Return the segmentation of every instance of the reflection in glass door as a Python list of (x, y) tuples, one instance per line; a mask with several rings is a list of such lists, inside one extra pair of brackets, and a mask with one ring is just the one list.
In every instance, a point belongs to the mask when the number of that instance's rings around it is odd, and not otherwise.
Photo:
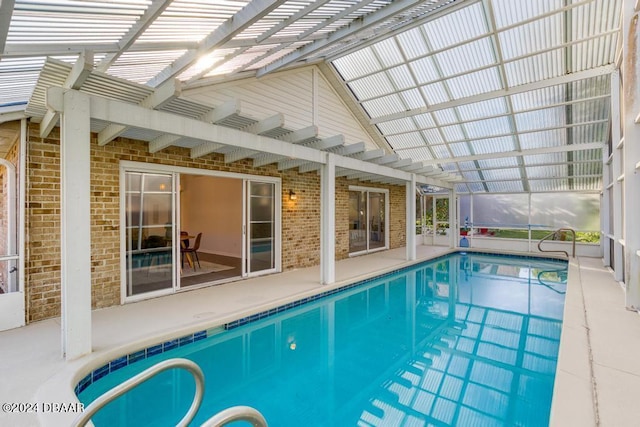
[(174, 234), (173, 230), (174, 206), (173, 176), (169, 174), (130, 172), (125, 172), (125, 217), (126, 265), (126, 296), (129, 297), (146, 293), (172, 290), (174, 285), (172, 238)]
[(349, 254), (364, 253), (375, 250), (384, 249), (388, 247), (387, 224), (387, 192), (383, 192), (372, 189), (363, 189), (352, 187), (349, 193)]
[(247, 223), (248, 227), (247, 238), (247, 274), (253, 274), (274, 271), (276, 267), (275, 256), (275, 184), (268, 182), (247, 181), (247, 193), (248, 197), (247, 204)]

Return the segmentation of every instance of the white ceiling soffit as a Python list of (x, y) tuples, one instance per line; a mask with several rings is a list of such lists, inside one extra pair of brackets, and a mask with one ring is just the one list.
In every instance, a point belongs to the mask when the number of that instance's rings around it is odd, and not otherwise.
[(356, 51), (333, 59), (332, 63), (357, 102), (399, 157), (423, 162), (463, 176), (467, 182), (456, 186), (458, 192), (524, 192), (561, 190), (592, 191), (602, 187), (602, 148), (609, 140), (610, 108), (610, 75), (615, 69), (616, 47), (619, 39), (621, 0), (539, 0), (523, 2), (508, 0), (482, 0), (462, 3), (436, 16)]

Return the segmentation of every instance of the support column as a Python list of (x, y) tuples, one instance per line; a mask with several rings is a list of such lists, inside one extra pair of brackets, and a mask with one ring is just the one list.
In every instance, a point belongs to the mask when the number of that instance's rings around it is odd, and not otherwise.
[(459, 227), (456, 221), (457, 206), (456, 201), (456, 195), (455, 188), (452, 188), (449, 193), (449, 246), (452, 248), (457, 246), (456, 239), (459, 233)]
[(637, 216), (640, 211), (640, 198), (637, 194), (640, 190), (640, 123), (640, 62), (638, 58), (640, 47), (638, 43), (637, 36), (639, 29), (639, 16), (635, 0), (625, 0), (623, 4), (622, 34), (623, 38), (623, 76), (622, 80), (624, 87), (623, 97), (624, 113), (623, 127), (624, 137), (624, 165), (623, 169), (624, 179), (624, 205), (623, 209), (624, 225), (623, 231), (624, 241), (625, 263), (626, 307), (635, 310), (640, 310), (640, 223)]
[(405, 241), (406, 245), (406, 260), (411, 261), (416, 259), (416, 236), (415, 232), (416, 220), (416, 175), (411, 173), (411, 181), (406, 181), (406, 237)]
[(74, 359), (91, 352), (91, 241), (90, 206), (90, 105), (88, 96), (77, 91), (70, 90), (64, 93), (61, 117), (61, 136), (60, 157), (61, 179), (61, 287), (62, 349), (63, 357), (68, 360)]
[(320, 281), (322, 285), (330, 284), (335, 282), (335, 155), (331, 153), (326, 153), (326, 163), (321, 166), (321, 212), (320, 273)]
[(613, 152), (612, 157), (613, 196), (611, 202), (613, 205), (613, 225), (614, 259), (612, 267), (614, 271), (614, 280), (621, 282), (624, 280), (623, 274), (624, 268), (624, 263), (622, 219), (622, 181), (620, 178), (622, 175), (622, 145), (625, 141), (622, 139), (621, 128), (620, 99), (620, 80), (619, 71), (615, 70), (611, 75), (610, 87), (611, 93), (612, 132), (611, 132)]

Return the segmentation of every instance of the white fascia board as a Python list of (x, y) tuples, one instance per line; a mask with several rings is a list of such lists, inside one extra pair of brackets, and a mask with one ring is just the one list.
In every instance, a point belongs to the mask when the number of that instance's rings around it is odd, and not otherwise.
[[(215, 143), (235, 146), (278, 155), (321, 163), (325, 162), (325, 153), (314, 149), (263, 136), (248, 133), (218, 125), (206, 123), (198, 120), (146, 108), (128, 103), (94, 96), (90, 96), (91, 117), (120, 125), (152, 130), (163, 133)], [(47, 92), (47, 103), (49, 107), (59, 112), (63, 110), (62, 100), (65, 89), (58, 87), (50, 87)]]

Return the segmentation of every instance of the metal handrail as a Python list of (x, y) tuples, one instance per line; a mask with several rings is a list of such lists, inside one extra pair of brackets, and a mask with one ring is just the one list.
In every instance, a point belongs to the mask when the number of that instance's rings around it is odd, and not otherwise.
[(550, 237), (558, 235), (560, 232), (567, 231), (572, 233), (572, 257), (575, 258), (576, 238), (576, 233), (574, 229), (568, 228), (561, 228), (543, 237), (538, 243), (537, 247), (540, 252), (557, 252), (564, 253), (568, 258), (569, 256), (568, 252), (561, 250), (544, 250), (541, 248), (541, 244)]
[(236, 406), (224, 410), (215, 415), (205, 422), (201, 427), (220, 427), (236, 421), (247, 421), (254, 427), (268, 427), (267, 422), (260, 412), (253, 408), (248, 406)]
[(163, 371), (175, 368), (182, 368), (190, 372), (194, 377), (196, 384), (195, 394), (190, 408), (187, 413), (177, 425), (181, 427), (186, 427), (193, 418), (198, 410), (202, 401), (204, 393), (204, 374), (197, 364), (189, 360), (181, 358), (174, 358), (159, 363), (147, 369), (103, 394), (89, 405), (85, 409), (74, 421), (72, 427), (85, 426), (95, 414), (107, 404)]

